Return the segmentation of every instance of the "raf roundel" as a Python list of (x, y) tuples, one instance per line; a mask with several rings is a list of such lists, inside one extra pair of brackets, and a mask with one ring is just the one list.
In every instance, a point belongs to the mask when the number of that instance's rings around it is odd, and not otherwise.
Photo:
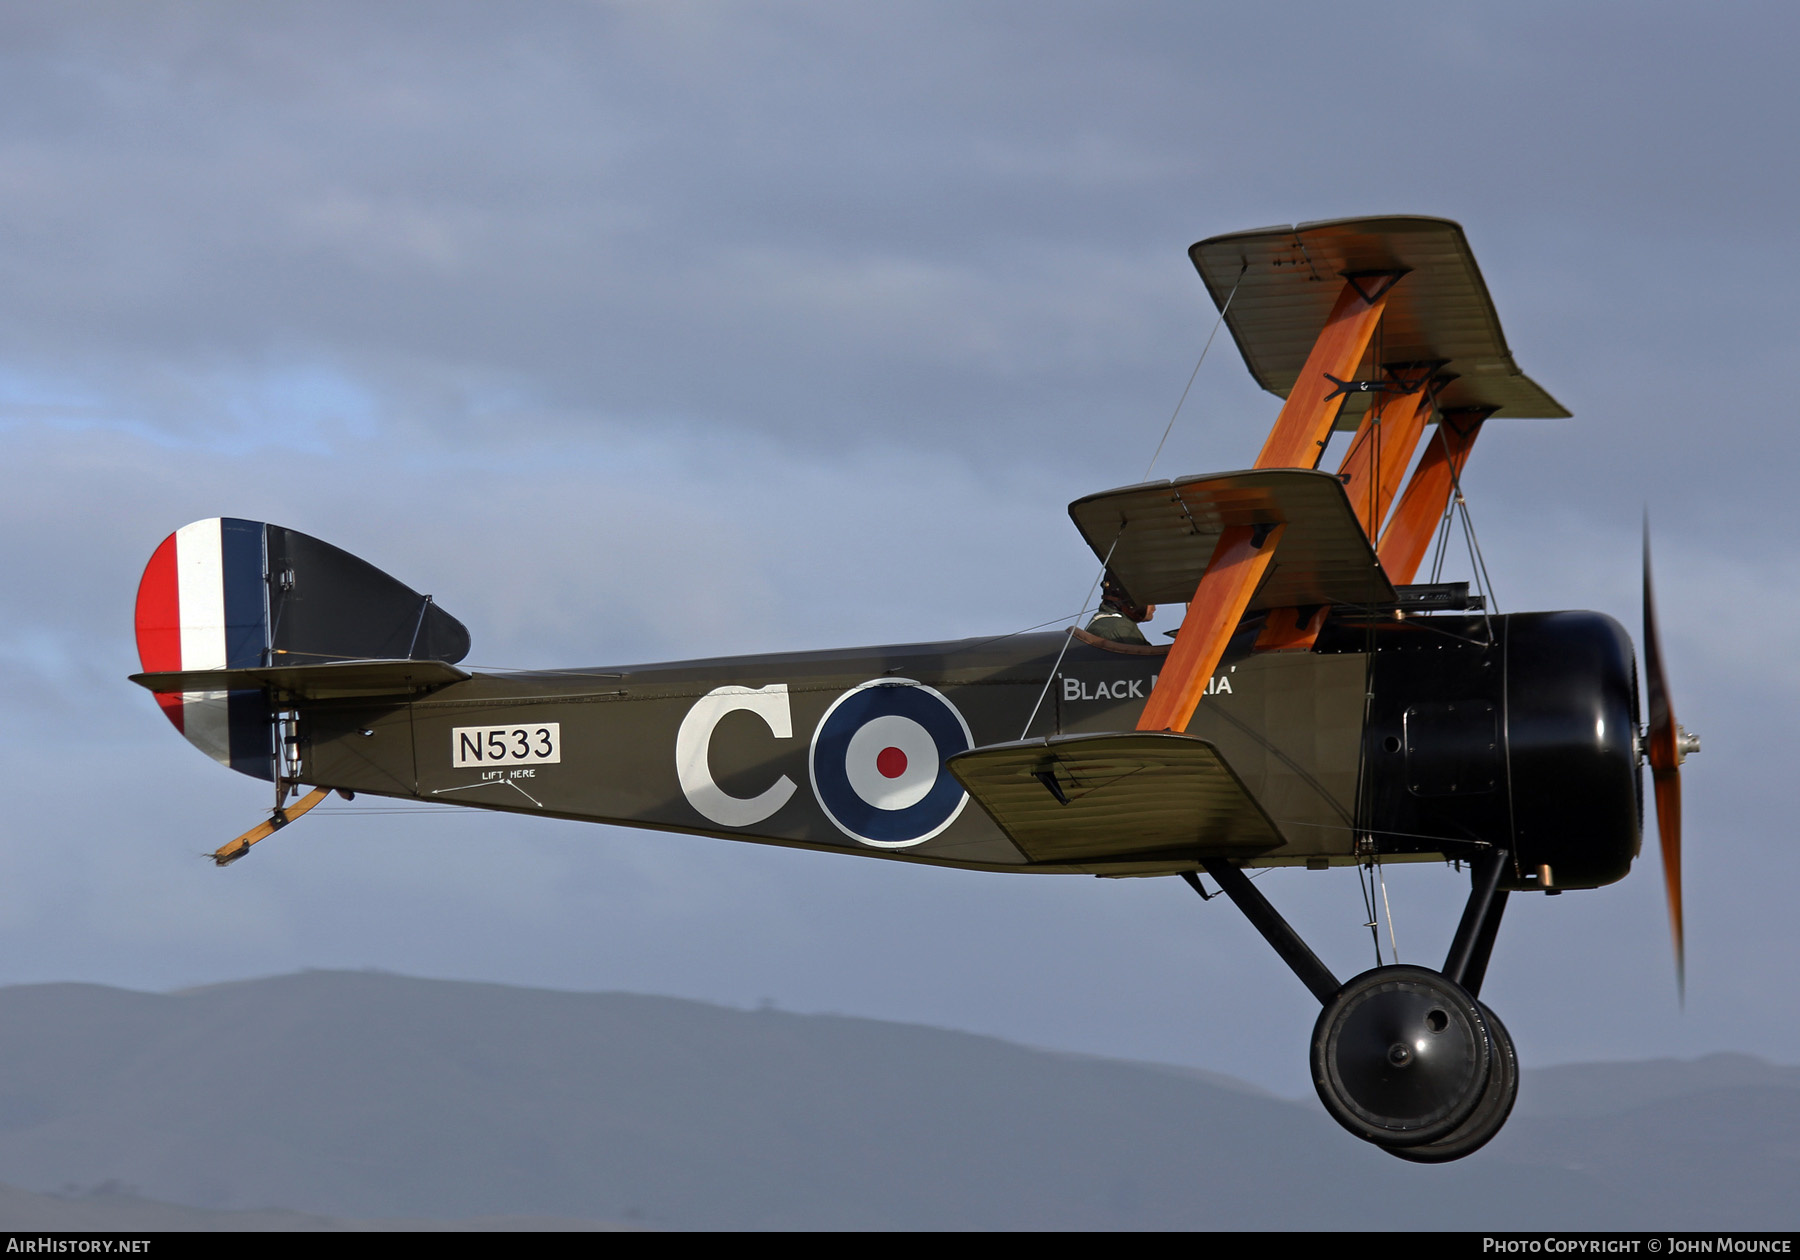
[(831, 821), (852, 838), (874, 847), (901, 848), (922, 843), (943, 831), (959, 815), (968, 799), (960, 784), (943, 769), (944, 760), (973, 746), (969, 730), (959, 711), (938, 691), (905, 678), (869, 680), (837, 698), (815, 729), (810, 752), (811, 779), (817, 799)]

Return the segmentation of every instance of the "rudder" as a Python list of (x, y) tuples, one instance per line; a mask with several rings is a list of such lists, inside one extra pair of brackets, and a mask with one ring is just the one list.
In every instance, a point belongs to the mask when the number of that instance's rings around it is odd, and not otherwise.
[[(137, 593), (135, 624), (140, 660), (145, 673), (236, 669), (378, 659), (460, 661), (471, 645), (466, 628), (431, 600), (352, 554), (292, 529), (234, 518), (211, 518), (182, 527), (160, 543), (147, 565)], [(205, 753), (233, 769), (263, 779), (275, 778), (274, 713), (264, 690), (156, 692), (157, 701), (176, 728)]]

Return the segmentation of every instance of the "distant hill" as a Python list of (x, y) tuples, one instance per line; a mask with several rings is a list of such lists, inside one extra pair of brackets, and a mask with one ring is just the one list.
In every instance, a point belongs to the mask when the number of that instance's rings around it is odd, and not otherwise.
[(338, 1223), (507, 1217), (677, 1228), (766, 1229), (1492, 1228), (1791, 1229), (1800, 1221), (1800, 1071), (1744, 1058), (1567, 1067), (1527, 1073), (1516, 1118), (1487, 1151), (1453, 1166), (1406, 1165), (1341, 1133), (1317, 1108), (1202, 1072), (1045, 1052), (971, 1034), (857, 1018), (729, 1009), (690, 1001), (626, 994), (574, 994), (366, 973), (314, 972), (160, 995), (73, 984), (0, 988), (0, 1181), (56, 1200), (0, 1193), (0, 1227), (48, 1228), (17, 1216), (26, 1210), (174, 1205), (230, 1214), (239, 1228), (328, 1228)]

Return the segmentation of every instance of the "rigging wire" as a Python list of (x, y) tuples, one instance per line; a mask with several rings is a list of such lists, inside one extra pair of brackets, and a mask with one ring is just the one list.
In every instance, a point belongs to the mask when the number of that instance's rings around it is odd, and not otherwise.
[(1364, 926), (1370, 930), (1375, 956), (1375, 966), (1382, 966), (1382, 958), (1378, 927), (1378, 921), (1369, 874), (1373, 863), (1371, 859), (1357, 865), (1359, 888), (1364, 904), (1366, 920)]
[(457, 808), (447, 802), (428, 805), (410, 805), (339, 808), (320, 811), (320, 817), (379, 816), (391, 816), (403, 814), (432, 814), (446, 817), (471, 818), (478, 817), (475, 811)]
[[(1452, 494), (1440, 521), (1431, 571), (1431, 581), (1435, 583), (1441, 580), (1449, 535), (1456, 520), (1460, 518), (1471, 563), (1473, 583), (1491, 606), (1489, 612), (1499, 612), (1497, 598), (1473, 524), (1465, 493), (1460, 483), (1460, 473), (1453, 458), (1447, 461), (1452, 483)], [(1438, 438), (1448, 444), (1440, 424)]]
[[(530, 674), (542, 677), (561, 676), (611, 680), (619, 680), (625, 676), (621, 671), (547, 670), (524, 666), (503, 665), (487, 663), (464, 663), (461, 667), (472, 671), (496, 674)], [(1059, 623), (1077, 619), (1091, 610), (1091, 605), (1066, 614), (1060, 614), (1035, 624), (974, 641), (969, 645), (971, 649), (982, 647)]]
[(1374, 870), (1380, 885), (1382, 905), (1390, 939), (1391, 953), (1394, 963), (1398, 964), (1400, 961), (1395, 933), (1394, 921), (1385, 884), (1384, 868), (1378, 852), (1374, 859)]
[(1441, 580), (1451, 519), (1454, 512), (1454, 496), (1458, 491), (1455, 481), (1454, 461), (1450, 456), (1449, 440), (1445, 433), (1444, 421), (1441, 417), (1438, 426), (1430, 440), (1442, 443), (1445, 449), (1447, 466), (1451, 469), (1453, 482), (1453, 497), (1446, 503), (1437, 528), (1437, 534), (1434, 546), (1430, 580), (1434, 585)]
[[(1064, 635), (1064, 640), (1036, 701), (1019, 736), (1020, 741), (1026, 739), (1032, 723), (1035, 719), (1058, 673), (1069, 646), (1075, 640), (1072, 632)], [(1119, 539), (1117, 535), (1108, 551), (1084, 601), (1084, 612), (1093, 606), (1094, 595), (1104, 577)], [(1120, 537), (1124, 531), (1121, 525)]]
[(1247, 257), (1242, 263), (1239, 274), (1212, 328), (1193, 369), (1149, 462), (1146, 467), (1143, 479), (1147, 480), (1160, 455), (1204, 361), (1248, 268)]
[[(1373, 879), (1365, 877), (1365, 866), (1373, 867), (1373, 858), (1358, 866), (1359, 889), (1365, 906), (1365, 926), (1369, 929), (1377, 967), (1382, 965), (1381, 948), (1374, 894)], [(1359, 774), (1358, 803), (1357, 813), (1364, 818), (1372, 816), (1373, 783), (1369, 776)], [(1366, 730), (1371, 719), (1375, 696), (1371, 678), (1363, 696), (1362, 728)], [(1375, 624), (1371, 620), (1363, 629), (1364, 648), (1369, 662), (1375, 660)], [(1364, 842), (1378, 853), (1374, 836), (1365, 831), (1355, 847), (1360, 848)], [(1380, 362), (1381, 326), (1377, 325), (1375, 333), (1376, 363)], [(1371, 424), (1371, 439), (1378, 433), (1379, 413)], [(1379, 403), (1381, 396), (1377, 394), (1371, 405)], [(1379, 474), (1378, 460), (1373, 469)]]
[(1431, 572), (1431, 582), (1435, 584), (1441, 581), (1443, 566), (1447, 548), (1447, 543), (1455, 508), (1454, 500), (1446, 504), (1445, 511), (1439, 522)]
[[(1378, 387), (1371, 397), (1369, 469), (1366, 519), (1370, 522), (1368, 532), (1379, 549), (1380, 521), (1376, 519), (1376, 506), (1379, 501), (1381, 468), (1381, 453), (1385, 412), (1385, 396)], [(1381, 365), (1384, 361), (1384, 324), (1378, 323), (1374, 331), (1374, 352), (1371, 375), (1378, 378), (1382, 373)]]
[[(1248, 269), (1247, 258), (1242, 264), (1239, 274), (1219, 312), (1199, 355), (1146, 468), (1142, 479), (1147, 480), (1161, 454), (1194, 383)], [(1111, 547), (1081, 607), (1073, 616), (1077, 620), (1094, 610), (1094, 594), (1105, 574), (1112, 552)], [(1039, 710), (1067, 650), (1070, 635), (1066, 640), (1025, 726), (1026, 733)], [(1037, 624), (980, 641), (973, 646), (983, 646), (1054, 624), (1067, 618), (1058, 616)], [(482, 666), (489, 670), (511, 672), (514, 667), (496, 666)], [(544, 672), (521, 670), (517, 672)], [(1020, 738), (1025, 738), (1025, 731)], [(1117, 545), (1116, 537), (1113, 546)]]
[(1484, 581), (1486, 574), (1485, 565), (1479, 561), (1479, 547), (1475, 540), (1467, 506), (1459, 493), (1458, 498), (1465, 539), (1469, 549), (1473, 579), (1483, 598), (1482, 615), (1490, 644), (1494, 638), (1491, 622), (1492, 607), (1496, 602), (1490, 585)]
[(976, 641), (970, 645), (970, 649), (982, 647), (1013, 637), (1062, 622), (1078, 620), (1092, 611), (1091, 592), (1089, 605), (1068, 614), (1059, 615), (1031, 626)]
[[(1147, 480), (1161, 454), (1194, 383), (1248, 269), (1248, 262), (1246, 258), (1226, 300), (1221, 306), (1219, 312), (1162, 435), (1146, 467), (1142, 480)], [(1019, 737), (1025, 739), (1057, 675), (1068, 648), (1074, 637), (1071, 633), (1066, 637)], [(1093, 607), (1094, 596), (1105, 576), (1124, 529), (1123, 523), (1108, 551), (1084, 601), (1083, 614)]]
[(1459, 492), (1457, 498), (1466, 541), (1470, 553), (1471, 563), (1482, 593), (1485, 594), (1493, 612), (1499, 612), (1497, 599), (1474, 528), (1466, 500)]

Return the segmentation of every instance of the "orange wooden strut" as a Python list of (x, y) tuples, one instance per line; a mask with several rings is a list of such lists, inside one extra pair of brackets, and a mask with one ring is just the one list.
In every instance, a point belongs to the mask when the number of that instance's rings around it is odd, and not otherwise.
[(1255, 463), (1256, 468), (1285, 467), (1314, 468), (1342, 402), (1329, 396), (1337, 391), (1328, 376), (1346, 380), (1355, 376), (1385, 307), (1385, 289), (1370, 303), (1356, 282), (1347, 281), (1294, 384)]
[(1371, 541), (1375, 541), (1435, 404), (1429, 389), (1402, 398), (1386, 408), (1372, 407), (1338, 471), (1351, 504)]
[[(1318, 606), (1307, 610), (1296, 607), (1282, 607), (1269, 610), (1267, 620), (1252, 649), (1258, 653), (1272, 651), (1311, 651), (1330, 611), (1329, 606)], [(1302, 610), (1308, 613), (1305, 620), (1301, 621)]]
[(1484, 420), (1494, 408), (1455, 409), (1445, 413), (1387, 526), (1382, 533), (1377, 555), (1384, 571), (1397, 586), (1412, 582), (1442, 519), (1455, 486)]
[(1150, 731), (1184, 731), (1207, 687), (1244, 610), (1264, 576), (1285, 526), (1279, 524), (1268, 527), (1240, 526), (1229, 528), (1221, 536), (1184, 618), (1183, 624), (1147, 701), (1136, 729)]
[[(1272, 561), (1283, 526), (1238, 526), (1224, 531), (1190, 601), (1180, 631), (1137, 724), (1137, 730), (1184, 732), (1232, 636)], [(1354, 378), (1385, 308), (1385, 287), (1376, 292), (1372, 302), (1356, 281), (1347, 280), (1266, 440), (1254, 467), (1315, 467), (1340, 405), (1329, 377)]]
[[(1349, 499), (1367, 535), (1373, 541), (1414, 452), (1434, 405), (1430, 391), (1399, 399), (1391, 408), (1371, 407), (1339, 469)], [(1303, 621), (1299, 608), (1272, 608), (1254, 651), (1311, 651), (1330, 611), (1326, 606), (1310, 610)]]

